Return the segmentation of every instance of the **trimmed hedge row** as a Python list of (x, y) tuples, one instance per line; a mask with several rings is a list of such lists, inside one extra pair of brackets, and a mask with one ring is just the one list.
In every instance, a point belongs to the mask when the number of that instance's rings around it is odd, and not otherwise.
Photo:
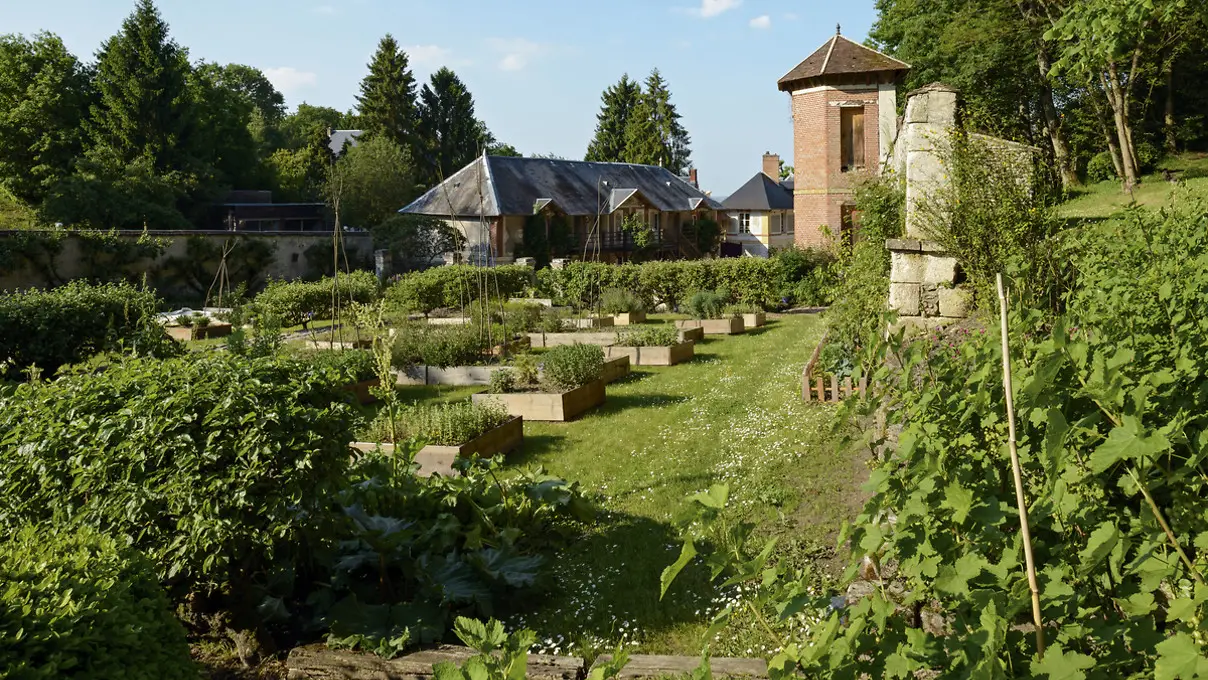
[(83, 361), (99, 353), (123, 347), (144, 353), (161, 354), (170, 352), (175, 348), (156, 318), (158, 300), (154, 292), (125, 283), (94, 285), (80, 280), (55, 289), (6, 292), (0, 296), (0, 377), (17, 377), (22, 371), (35, 366), (43, 371), (43, 376), (52, 376), (61, 366)]
[(250, 360), (225, 353), (197, 353), (171, 360), (127, 359), (93, 375), (64, 377), (51, 382), (22, 384), (0, 394), (0, 534), (28, 524), (75, 524), (94, 528), (144, 551), (154, 562), (161, 579), (174, 590), (246, 594), (250, 579), (271, 565), (305, 560), (331, 521), (330, 503), (345, 480), (355, 417), (341, 388), (344, 376), (299, 361), (268, 358)]
[(486, 268), (469, 265), (448, 265), (402, 275), (385, 290), (385, 298), (388, 309), (396, 313), (427, 313), (439, 308), (463, 308), (481, 297), (480, 292), (483, 286), (487, 287), (487, 298), (506, 298), (518, 295), (532, 283), (533, 269), (522, 265), (510, 265)]
[(146, 680), (198, 678), (183, 631), (156, 577), (154, 567), (139, 553), (85, 527), (46, 528), (29, 526), (21, 529), (0, 543), (0, 661), (0, 677), (33, 680), (71, 678), (95, 680)]
[[(310, 320), (333, 318), (333, 277), (326, 277), (316, 281), (270, 281), (267, 287), (253, 301), (260, 313), (271, 313), (277, 316), (285, 326), (294, 326)], [(336, 291), (340, 303), (345, 305), (354, 302), (366, 304), (376, 301), (380, 294), (379, 284), (374, 274), (366, 270), (341, 274), (335, 279)]]

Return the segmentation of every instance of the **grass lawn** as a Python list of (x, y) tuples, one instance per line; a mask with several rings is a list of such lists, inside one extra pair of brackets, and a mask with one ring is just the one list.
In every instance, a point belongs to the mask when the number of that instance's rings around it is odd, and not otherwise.
[(1127, 207), (1134, 201), (1143, 207), (1156, 208), (1169, 204), (1177, 192), (1208, 200), (1208, 177), (1190, 179), (1173, 184), (1165, 180), (1161, 170), (1168, 169), (1176, 174), (1192, 168), (1208, 170), (1208, 154), (1186, 154), (1163, 160), (1158, 172), (1146, 176), (1131, 194), (1122, 193), (1120, 181), (1102, 182), (1088, 185), (1058, 209), (1061, 216), (1072, 218), (1108, 218)]
[[(629, 378), (609, 386), (607, 405), (572, 423), (525, 423), (525, 449), (509, 459), (513, 465), (542, 465), (551, 473), (579, 483), (604, 511), (584, 536), (557, 558), (550, 590), (507, 623), (536, 629), (541, 640), (536, 651), (593, 653), (608, 650), (622, 640), (633, 649), (651, 653), (698, 654), (709, 615), (741, 592), (717, 592), (701, 569), (686, 569), (663, 602), (659, 602), (659, 574), (678, 555), (679, 543), (672, 521), (687, 496), (723, 480), (731, 484), (731, 505), (739, 519), (757, 524), (756, 541), (777, 536), (780, 553), (799, 565), (829, 558), (841, 522), (854, 518), (863, 500), (858, 490), (868, 471), (861, 461), (830, 444), (831, 408), (800, 401), (800, 374), (820, 336), (823, 324), (817, 316), (792, 315), (771, 321), (768, 327), (739, 336), (698, 343), (696, 361), (669, 368), (637, 367)], [(741, 621), (713, 647), (714, 654), (758, 654), (768, 651), (753, 625)], [(482, 388), (403, 387), (402, 399), (461, 399)]]

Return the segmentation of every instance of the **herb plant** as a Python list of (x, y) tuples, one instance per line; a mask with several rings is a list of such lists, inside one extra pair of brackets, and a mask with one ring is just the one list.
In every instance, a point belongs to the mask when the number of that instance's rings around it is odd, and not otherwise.
[(400, 409), (395, 421), (393, 439), (389, 425), (381, 416), (373, 422), (368, 433), (369, 440), (396, 443), (413, 439), (440, 446), (460, 446), (511, 420), (511, 416), (499, 405), (490, 403), (480, 404), (469, 401), (431, 404), (418, 404)]
[(646, 311), (645, 304), (639, 296), (630, 290), (618, 288), (610, 288), (603, 291), (600, 301), (600, 307), (604, 313), (612, 315), (642, 312)]
[(544, 354), (543, 380), (557, 391), (569, 391), (599, 379), (603, 371), (604, 354), (602, 348), (594, 345), (573, 344), (554, 347)]
[(699, 291), (691, 295), (685, 306), (685, 310), (692, 318), (700, 320), (717, 319), (722, 318), (728, 301), (728, 295), (720, 291)]
[(657, 325), (623, 327), (618, 332), (617, 346), (636, 347), (660, 347), (671, 346), (679, 344), (679, 332), (675, 327), (669, 324), (661, 324)]

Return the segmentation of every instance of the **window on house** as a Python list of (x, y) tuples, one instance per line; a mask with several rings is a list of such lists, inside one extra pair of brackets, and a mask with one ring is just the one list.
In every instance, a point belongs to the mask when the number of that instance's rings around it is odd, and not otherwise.
[(784, 213), (773, 213), (771, 217), (771, 229), (770, 234), (779, 235), (783, 233), (783, 225)]
[(840, 111), (841, 143), (841, 151), (842, 171), (846, 172), (864, 169), (865, 163), (864, 113), (863, 108), (843, 107)]
[(738, 218), (738, 234), (751, 234), (751, 213), (739, 213)]
[(786, 213), (785, 219), (787, 224), (786, 232), (792, 235), (795, 231), (795, 215), (793, 211), (790, 211)]

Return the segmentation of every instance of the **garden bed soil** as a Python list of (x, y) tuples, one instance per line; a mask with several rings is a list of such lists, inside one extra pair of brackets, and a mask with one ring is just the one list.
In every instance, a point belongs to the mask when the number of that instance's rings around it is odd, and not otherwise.
[(169, 336), (176, 340), (180, 341), (201, 340), (213, 338), (217, 338), (229, 336), (232, 332), (232, 326), (228, 323), (212, 323), (203, 327), (170, 327), (166, 328)]
[(472, 399), (476, 404), (492, 400), (500, 404), (512, 415), (535, 421), (559, 422), (570, 421), (605, 402), (605, 389), (603, 380), (597, 380), (568, 392), (556, 393), (532, 392), (506, 393), (508, 394), (484, 393), (472, 395)]
[(631, 362), (629, 356), (622, 356), (610, 357), (606, 356), (600, 379), (607, 385), (630, 374), (631, 367)]
[(766, 324), (766, 314), (763, 312), (759, 312), (755, 313), (746, 313), (741, 315), (743, 319), (745, 328), (750, 329), (762, 327)]
[(491, 376), (494, 372), (507, 367), (498, 365), (488, 366), (458, 366), (442, 368), (433, 366), (418, 365), (394, 371), (397, 384), (402, 385), (434, 385), (457, 386), (476, 386), (489, 384)]
[(603, 332), (528, 333), (528, 339), (532, 348), (547, 348), (566, 345), (580, 344), (606, 347), (617, 343), (617, 333), (612, 331)]
[[(523, 444), (523, 418), (515, 417), (503, 424), (460, 446), (445, 446), (429, 445), (422, 448), (416, 455), (415, 461), (420, 465), (419, 474), (426, 477), (436, 474), (451, 477), (454, 473), (453, 463), (459, 458), (466, 458), (476, 455), (485, 458), (514, 451)], [(358, 451), (372, 452), (380, 446), (382, 451), (387, 454), (392, 454), (395, 448), (393, 444), (365, 442), (355, 442), (350, 445)]]
[(693, 319), (675, 321), (677, 328), (683, 329), (698, 328), (702, 330), (705, 335), (733, 335), (745, 333), (746, 327), (743, 319), (740, 315), (728, 318), (699, 320)]
[(613, 359), (617, 357), (627, 357), (632, 365), (643, 366), (671, 366), (691, 360), (694, 356), (694, 342), (684, 342), (670, 346), (657, 346), (637, 347), (613, 346), (605, 348), (605, 354), (608, 359)]
[(614, 326), (627, 326), (645, 323), (647, 319), (646, 311), (640, 312), (633, 312), (618, 314), (613, 316)]
[(373, 403), (378, 399), (371, 393), (370, 388), (376, 387), (381, 383), (377, 377), (371, 379), (362, 381), (344, 386), (343, 389), (354, 394), (359, 404), (364, 405)]

